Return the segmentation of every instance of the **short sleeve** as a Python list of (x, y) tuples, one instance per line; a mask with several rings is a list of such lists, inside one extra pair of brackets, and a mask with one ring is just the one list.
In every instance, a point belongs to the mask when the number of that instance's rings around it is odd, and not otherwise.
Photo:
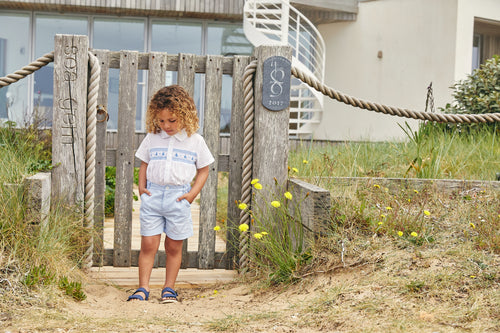
[(150, 159), (149, 152), (151, 144), (151, 135), (152, 134), (148, 133), (141, 143), (139, 147), (136, 152), (135, 156), (145, 163), (149, 163)]
[(196, 169), (200, 169), (209, 165), (213, 163), (215, 160), (207, 145), (205, 141), (201, 135), (198, 135), (199, 139), (198, 139), (197, 152), (198, 156), (196, 164)]

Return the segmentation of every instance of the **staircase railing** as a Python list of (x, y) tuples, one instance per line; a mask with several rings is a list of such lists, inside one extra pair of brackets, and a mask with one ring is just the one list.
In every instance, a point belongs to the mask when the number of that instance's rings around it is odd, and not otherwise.
[[(293, 51), (292, 58), (292, 65), (297, 67), (313, 76), (322, 82), (324, 78), (325, 58), (325, 44), (321, 35), (314, 25), (302, 14), (289, 4), (289, 0), (246, 0), (244, 8), (244, 30), (247, 38), (254, 46), (267, 45), (290, 45)], [(292, 79), (290, 118), (290, 135), (304, 137), (312, 134), (315, 124), (319, 123), (323, 107), (323, 95), (297, 79)]]

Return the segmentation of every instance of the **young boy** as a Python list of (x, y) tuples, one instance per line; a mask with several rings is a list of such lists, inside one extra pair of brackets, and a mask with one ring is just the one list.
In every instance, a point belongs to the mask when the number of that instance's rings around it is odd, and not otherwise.
[[(193, 235), (193, 230), (190, 207), (191, 203), (200, 192), (206, 181), (209, 173), (209, 165), (214, 162), (214, 158), (208, 148), (202, 136), (196, 133), (199, 127), (197, 113), (193, 99), (181, 86), (172, 85), (160, 89), (152, 98), (148, 107), (146, 119), (147, 134), (135, 155), (142, 161), (139, 171), (139, 191), (141, 199), (140, 217), (141, 229), (141, 248), (139, 258), (139, 287), (127, 300), (149, 300), (149, 283), (154, 261), (161, 239), (161, 234), (165, 232), (166, 274), (161, 294), (161, 303), (176, 303), (178, 294), (173, 288), (181, 265), (183, 240)], [(192, 178), (196, 178), (191, 187)]]

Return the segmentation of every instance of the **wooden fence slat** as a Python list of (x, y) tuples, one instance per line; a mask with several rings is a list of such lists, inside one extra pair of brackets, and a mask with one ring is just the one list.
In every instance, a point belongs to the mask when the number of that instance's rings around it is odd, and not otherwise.
[(180, 53), (179, 56), (178, 75), (178, 79), (177, 83), (186, 89), (186, 90), (194, 99), (194, 93), (195, 71), (195, 56), (192, 54), (186, 54)]
[(115, 193), (120, 193), (115, 198), (114, 260), (114, 266), (119, 267), (129, 267), (131, 263), (132, 202), (133, 198), (134, 146), (134, 142), (137, 88), (137, 82), (138, 72), (137, 68), (138, 52), (134, 51), (122, 51), (120, 65), (119, 88), (118, 142), (116, 156), (117, 165), (116, 168), (116, 182)]
[[(96, 160), (94, 214), (94, 225), (97, 235), (94, 240), (94, 253), (93, 260), (97, 266), (102, 266), (104, 249), (104, 228), (105, 206), (105, 184), (106, 152), (106, 134), (107, 126), (106, 115), (100, 114), (98, 110), (96, 129)], [(108, 62), (108, 52), (104, 50), (96, 50), (94, 53), (99, 60), (101, 69), (97, 104), (99, 109), (107, 110), (109, 73)]]
[[(210, 172), (206, 183), (201, 193), (200, 204), (199, 248), (198, 249), (198, 264), (200, 269), (211, 269), (214, 267), (215, 249), (215, 233), (214, 228), (216, 224), (217, 193), (218, 167), (218, 158), (210, 167)], [(207, 56), (207, 70), (205, 78), (205, 99), (203, 135), (208, 147), (214, 156), (219, 156), (219, 150), (220, 111), (222, 90), (222, 56)]]
[[(149, 57), (148, 80), (148, 93), (147, 102), (149, 105), (149, 102), (155, 93), (165, 85), (166, 73), (166, 61), (167, 55), (166, 53), (152, 52)], [(144, 136), (138, 136), (136, 133), (135, 138), (134, 148), (138, 147), (144, 138)], [(158, 267), (160, 258), (158, 254), (155, 256), (154, 267)], [(135, 162), (135, 167), (139, 167), (137, 165), (138, 163), (140, 167), (141, 162), (136, 157)], [(161, 258), (164, 260), (161, 262), (165, 262), (165, 258)]]
[(148, 104), (154, 94), (160, 89), (165, 86), (166, 68), (166, 60), (167, 54), (163, 53), (155, 52), (150, 53), (149, 61), (148, 82)]
[[(180, 53), (178, 56), (179, 62), (178, 74), (178, 78), (177, 83), (184, 88), (194, 99), (194, 85), (195, 77), (194, 62), (195, 56), (191, 54), (184, 54)], [(183, 251), (182, 259), (181, 268), (186, 268), (188, 258), (187, 254), (188, 240), (183, 241)]]
[(244, 89), (243, 78), (246, 66), (250, 63), (251, 58), (247, 56), (235, 56), (233, 65), (232, 98), (232, 105), (230, 131), (230, 145), (229, 166), (228, 195), (227, 218), (226, 224), (227, 228), (227, 235), (226, 250), (228, 258), (226, 269), (232, 269), (234, 265), (234, 261), (237, 255), (239, 246), (239, 233), (237, 228), (239, 223), (240, 211), (234, 202), (241, 199), (242, 172), (243, 158), (244, 120)]

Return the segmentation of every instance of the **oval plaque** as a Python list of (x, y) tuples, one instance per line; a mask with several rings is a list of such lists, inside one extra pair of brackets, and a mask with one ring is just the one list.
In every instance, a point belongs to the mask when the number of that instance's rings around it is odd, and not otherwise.
[(265, 60), (263, 64), (263, 81), (262, 102), (263, 106), (272, 111), (279, 111), (287, 108), (290, 103), (290, 93), (291, 71), (291, 63), (287, 58), (280, 56), (274, 56)]

